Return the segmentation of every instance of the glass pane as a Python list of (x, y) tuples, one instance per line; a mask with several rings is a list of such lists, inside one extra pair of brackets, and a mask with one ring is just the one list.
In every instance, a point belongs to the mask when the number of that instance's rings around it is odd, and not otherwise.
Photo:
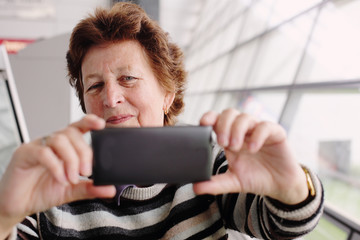
[[(194, 66), (199, 65), (197, 60), (194, 59), (194, 55), (200, 55), (199, 53), (209, 45), (215, 38), (219, 37), (222, 41), (218, 48), (214, 50), (216, 54), (225, 52), (232, 48), (236, 44), (239, 34), (243, 27), (244, 21), (244, 13), (250, 2), (250, 0), (240, 0), (236, 1), (230, 0), (221, 10), (217, 0), (216, 5), (217, 6), (210, 9), (205, 8), (201, 13), (201, 17), (199, 22), (194, 30), (194, 36), (191, 43), (185, 51), (187, 54), (187, 62), (191, 62), (188, 66)], [(204, 26), (204, 21), (208, 18), (207, 11), (215, 12), (213, 11), (217, 11), (211, 22)], [(209, 51), (205, 50), (205, 54), (202, 54), (204, 59), (211, 59), (209, 56)], [(227, 1), (220, 1), (225, 3)], [(208, 4), (208, 1), (204, 2)]]
[(212, 110), (216, 111), (216, 112), (220, 113), (224, 110), (228, 108), (239, 108), (239, 95), (241, 94), (231, 93), (222, 93), (218, 94), (215, 100), (214, 106)]
[(203, 114), (208, 111), (213, 110), (213, 107), (216, 96), (215, 94), (203, 94), (199, 95), (189, 95), (185, 97), (185, 111), (179, 117), (179, 121), (183, 123), (197, 125), (199, 124), (199, 121)]
[(221, 86), (220, 85), (221, 89), (237, 89), (244, 88), (246, 84), (246, 80), (248, 79), (248, 73), (252, 65), (253, 59), (255, 55), (258, 41), (252, 41), (245, 45), (239, 48), (234, 52), (230, 55), (230, 60), (227, 72), (225, 74), (225, 78)]
[(360, 74), (359, 61), (360, 63), (360, 33), (358, 29), (360, 22), (360, 1), (350, 0), (346, 1), (330, 1), (326, 4), (321, 13), (305, 58), (298, 80), (298, 82), (328, 81), (359, 78)]
[(13, 110), (10, 102), (8, 89), (5, 81), (0, 75), (0, 136), (0, 178), (5, 170), (7, 166), (16, 147), (21, 144), (19, 133), (16, 123)]
[[(195, 53), (197, 55), (196, 60), (196, 62), (192, 61), (191, 62), (191, 66), (189, 61), (187, 65), (192, 69), (196, 68), (205, 64), (209, 64), (207, 63), (212, 60), (219, 55), (219, 47), (222, 43), (221, 44), (222, 40), (221, 35), (216, 35), (215, 37), (210, 39), (209, 41), (205, 43), (205, 45), (198, 48)], [(193, 56), (189, 57), (192, 58), (192, 57)]]
[(198, 86), (199, 86), (201, 77), (201, 71), (195, 71), (193, 72), (189, 72), (187, 78), (187, 82), (188, 80), (187, 86), (186, 86), (189, 92), (192, 91), (190, 92), (196, 91)]
[(266, 30), (267, 28), (268, 21), (271, 13), (272, 5), (274, 4), (274, 0), (264, 0), (260, 1), (252, 1), (254, 2), (246, 13), (245, 19), (245, 23), (244, 28), (241, 35), (238, 40), (239, 44), (240, 43), (244, 42), (252, 38)]
[(290, 125), (291, 127), (288, 134), (290, 143), (296, 154), (299, 161), (317, 171), (324, 184), (326, 201), (337, 208), (345, 214), (358, 221), (360, 220), (360, 124), (360, 94), (358, 89), (348, 90), (338, 89), (332, 92), (324, 90), (315, 92), (303, 93), (296, 106), (289, 106), (288, 111), (297, 110)]
[(199, 31), (200, 32), (205, 33), (208, 28), (212, 26), (217, 15), (219, 15), (221, 11), (224, 11), (227, 7), (228, 1), (206, 0), (208, 1), (204, 1), (204, 9), (202, 13), (202, 18), (198, 25)]
[(213, 91), (219, 89), (225, 79), (224, 79), (228, 66), (228, 62), (229, 56), (226, 56), (221, 58), (209, 65), (208, 70), (208, 75), (203, 85), (202, 91)]
[(323, 217), (323, 218), (320, 219), (319, 223), (315, 229), (309, 234), (302, 239), (307, 240), (317, 240), (321, 239), (332, 240), (344, 240), (348, 239), (348, 233), (330, 221)]
[(201, 58), (202, 58), (201, 54), (201, 50), (199, 50), (188, 56), (187, 56), (185, 52), (185, 60), (186, 70), (191, 71), (194, 69), (196, 69), (200, 64)]
[(242, 18), (235, 18), (227, 25), (225, 29), (221, 29), (223, 30), (218, 34), (221, 36), (222, 40), (222, 44), (220, 44), (218, 52), (223, 53), (230, 50), (231, 49), (236, 45), (236, 41), (241, 31), (241, 24), (243, 20)]
[(314, 6), (319, 4), (322, 0), (298, 0), (294, 1), (284, 0), (277, 0), (274, 6), (273, 7), (273, 11), (270, 18), (269, 26), (270, 28), (281, 23), (282, 22), (287, 20)]
[(195, 71), (189, 73), (189, 75), (188, 82), (189, 80), (188, 89), (188, 93), (196, 93), (203, 92), (206, 85), (207, 83), (208, 85), (208, 77), (210, 77), (211, 73), (211, 64), (206, 66), (205, 66)]
[(228, 4), (226, 0), (221, 2), (212, 0), (208, 1), (205, 1), (203, 9), (201, 12), (200, 20), (196, 26), (196, 32), (194, 32), (194, 36), (190, 45), (191, 45), (189, 50), (193, 52), (197, 51), (203, 47), (212, 39), (217, 36), (217, 32), (222, 30), (222, 27), (229, 17), (229, 12), (231, 9)]
[(206, 94), (187, 95), (185, 98), (185, 111), (179, 118), (182, 122), (192, 124), (198, 124), (201, 117), (207, 111), (212, 110), (219, 113), (228, 108), (235, 108), (242, 112), (251, 114), (262, 120), (277, 122), (286, 99), (286, 91), (268, 92), (254, 92), (250, 94), (242, 93), (228, 93)]
[(197, 95), (185, 95), (184, 99), (185, 107), (183, 112), (178, 116), (178, 120), (180, 123), (189, 124), (193, 124), (195, 123), (195, 119), (193, 119), (193, 112), (195, 111), (197, 103), (199, 96)]
[(242, 99), (241, 108), (242, 112), (248, 113), (256, 117), (260, 120), (272, 121), (273, 122), (278, 122), (279, 117), (283, 108), (286, 98), (286, 91), (268, 92), (264, 91), (262, 92), (253, 92), (249, 95)]
[(294, 78), (303, 53), (304, 49), (315, 15), (315, 10), (295, 20), (284, 25), (278, 29), (266, 35), (259, 46), (258, 54), (249, 78), (249, 87), (291, 84)]
[(220, 55), (220, 47), (223, 43), (224, 40), (220, 34), (216, 34), (209, 42), (208, 46), (205, 47), (206, 50), (205, 51), (206, 61), (210, 61), (213, 60)]

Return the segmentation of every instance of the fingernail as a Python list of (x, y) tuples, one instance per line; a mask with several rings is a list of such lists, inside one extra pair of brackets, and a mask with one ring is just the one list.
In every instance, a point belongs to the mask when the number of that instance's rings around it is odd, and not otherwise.
[(91, 165), (86, 163), (84, 165), (83, 163), (82, 171), (85, 176), (90, 176), (92, 172)]
[(232, 138), (231, 141), (230, 145), (232, 146), (230, 147), (237, 147), (239, 145), (240, 141), (238, 138)]
[(71, 172), (69, 178), (70, 176), (70, 180), (73, 184), (77, 184), (79, 180), (79, 177), (77, 173), (75, 172)]

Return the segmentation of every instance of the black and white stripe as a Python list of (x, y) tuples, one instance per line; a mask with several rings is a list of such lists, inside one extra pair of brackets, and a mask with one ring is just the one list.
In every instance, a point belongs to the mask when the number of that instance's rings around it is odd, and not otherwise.
[[(298, 237), (311, 231), (316, 225), (322, 213), (323, 199), (322, 187), (320, 181), (312, 174), (317, 193), (316, 197), (304, 206), (294, 209), (287, 209), (275, 204), (267, 197), (250, 194), (226, 194), (217, 196), (203, 195), (199, 196), (195, 195), (192, 189), (192, 184), (178, 185), (155, 185), (146, 189), (136, 188), (129, 188), (125, 190), (119, 206), (113, 201), (99, 199), (80, 201), (66, 204), (26, 218), (23, 223), (18, 225), (18, 239), (97, 239), (101, 238), (114, 239), (226, 239), (228, 235), (226, 229), (231, 229), (245, 233), (252, 237), (267, 239), (286, 239)], [(213, 174), (220, 174), (227, 171), (227, 162), (223, 150), (215, 153)]]

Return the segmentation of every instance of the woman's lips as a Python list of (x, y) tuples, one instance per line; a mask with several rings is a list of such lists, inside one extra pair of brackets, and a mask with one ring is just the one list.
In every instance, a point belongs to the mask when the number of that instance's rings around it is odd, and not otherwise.
[(128, 120), (134, 116), (132, 115), (116, 115), (118, 116), (113, 116), (108, 118), (106, 121), (106, 123), (113, 124), (119, 124), (124, 122)]

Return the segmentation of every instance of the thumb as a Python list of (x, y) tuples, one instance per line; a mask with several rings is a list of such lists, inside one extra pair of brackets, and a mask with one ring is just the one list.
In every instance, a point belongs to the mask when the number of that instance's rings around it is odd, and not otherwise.
[(90, 130), (96, 130), (103, 129), (105, 126), (105, 120), (93, 114), (89, 114), (85, 116), (80, 120), (71, 124), (70, 126), (77, 128), (80, 132), (85, 133), (89, 131)]
[(66, 199), (71, 202), (72, 201), (82, 200), (96, 198), (110, 198), (114, 197), (116, 193), (116, 189), (115, 186), (110, 185), (106, 186), (94, 186), (92, 181), (90, 180), (86, 180), (84, 181), (80, 181), (77, 185), (73, 185), (72, 192), (69, 196), (70, 199)]
[(235, 175), (234, 175), (229, 172), (227, 172), (222, 174), (213, 176), (212, 175), (211, 180), (202, 182), (194, 183), (193, 185), (193, 189), (196, 194), (206, 194), (217, 195), (226, 193), (239, 192), (241, 191), (241, 187), (239, 182)]

